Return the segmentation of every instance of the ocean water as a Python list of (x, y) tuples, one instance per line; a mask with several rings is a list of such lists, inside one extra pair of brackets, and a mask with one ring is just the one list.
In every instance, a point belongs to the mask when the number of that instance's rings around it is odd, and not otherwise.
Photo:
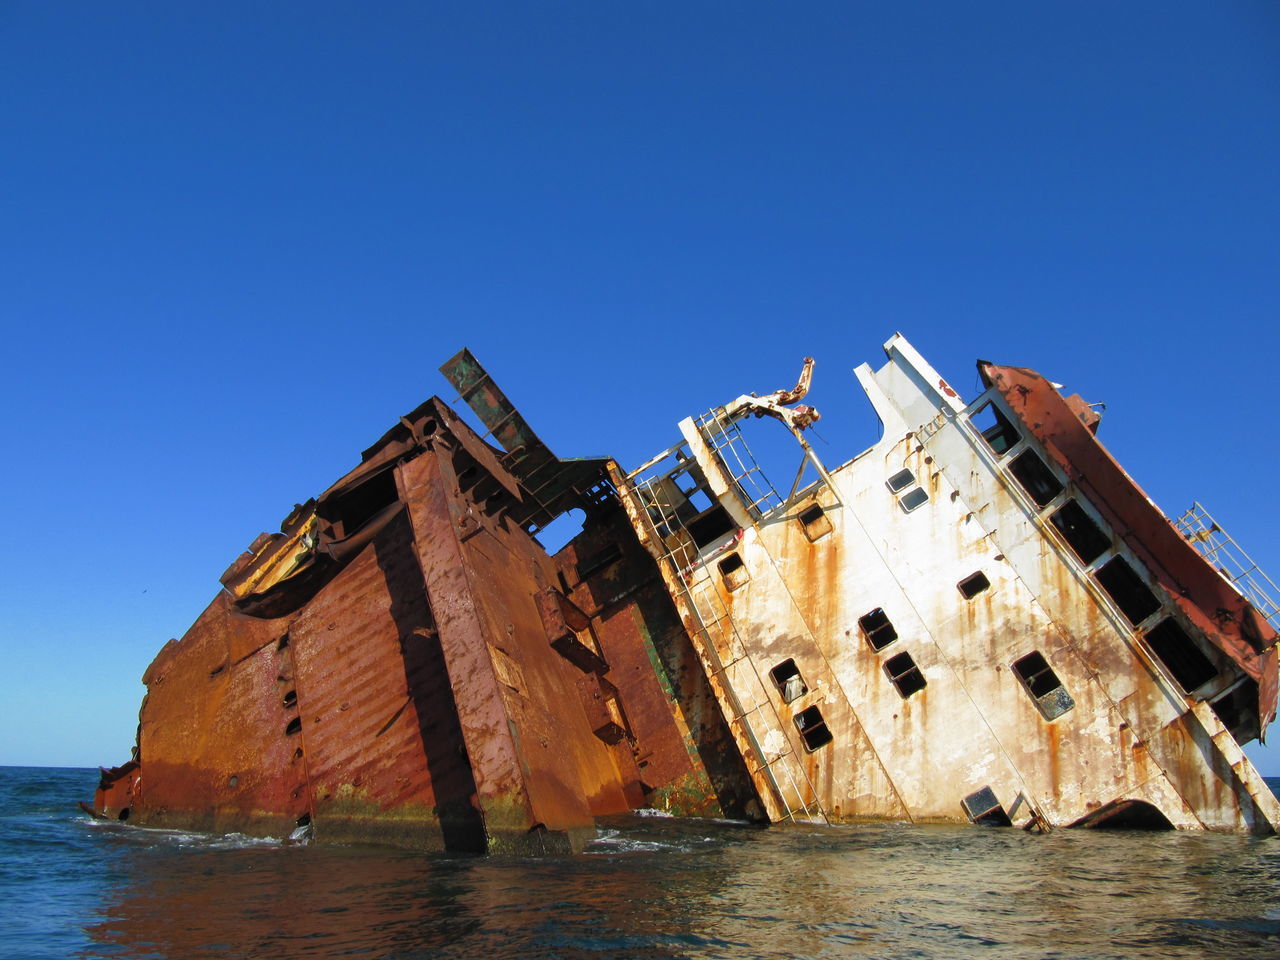
[(1280, 958), (1280, 838), (1064, 831), (1036, 837), (1013, 829), (876, 825), (832, 827), (759, 827), (658, 817), (626, 817), (602, 824), (599, 839), (579, 856), (543, 859), (424, 856), (380, 849), (288, 846), (276, 842), (147, 830), (91, 821), (75, 808), (75, 800), (90, 797), (98, 775), (94, 770), (0, 767), (0, 958), (379, 958), (886, 958), (1269, 958)]

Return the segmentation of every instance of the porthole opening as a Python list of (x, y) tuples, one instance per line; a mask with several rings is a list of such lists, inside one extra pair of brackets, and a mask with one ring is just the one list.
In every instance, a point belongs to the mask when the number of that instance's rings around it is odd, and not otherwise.
[(730, 554), (718, 563), (718, 568), (728, 589), (733, 590), (745, 583), (750, 577), (741, 556), (735, 552)]
[(1088, 565), (1104, 553), (1111, 545), (1109, 537), (1075, 500), (1069, 500), (1049, 517), (1051, 522), (1083, 564)]
[(874, 650), (879, 651), (899, 638), (896, 630), (882, 608), (877, 608), (859, 618), (858, 624), (868, 642)]
[(903, 510), (908, 513), (913, 511), (927, 502), (929, 498), (927, 492), (921, 487), (916, 487), (908, 492), (900, 498), (899, 502)]
[(982, 571), (977, 571), (964, 579), (957, 584), (958, 589), (966, 599), (971, 599), (991, 587), (990, 581)]
[(1160, 602), (1142, 578), (1122, 557), (1116, 556), (1096, 570), (1097, 580), (1131, 624), (1137, 625), (1146, 619), (1160, 608)]
[(911, 485), (915, 482), (914, 474), (908, 469), (903, 469), (889, 478), (886, 485), (891, 492), (897, 493)]
[(1013, 671), (1028, 693), (1045, 719), (1052, 720), (1062, 715), (1074, 707), (1074, 701), (1044, 657), (1038, 651), (1027, 655), (1014, 662), (1012, 666)]
[(830, 520), (823, 508), (819, 504), (814, 504), (800, 513), (798, 518), (808, 539), (814, 541), (831, 532), (833, 528)]
[(905, 699), (925, 688), (926, 684), (925, 678), (909, 654), (904, 652), (888, 659), (884, 665), (885, 671), (902, 698)]
[(1019, 441), (1020, 436), (1017, 430), (994, 403), (988, 403), (972, 415), (971, 420), (996, 455), (1004, 454)]
[(794, 721), (804, 743), (807, 751), (811, 752), (830, 743), (833, 739), (818, 707), (813, 706), (794, 716)]
[(808, 689), (793, 658), (787, 659), (770, 670), (770, 679), (782, 694), (784, 702), (790, 703), (807, 693)]
[(1028, 449), (1013, 459), (1009, 465), (1009, 471), (1037, 505), (1043, 507), (1056, 497), (1063, 489), (1063, 484), (1053, 472), (1035, 452)]
[(962, 798), (962, 805), (968, 818), (976, 824), (994, 826), (1012, 826), (1011, 820), (997, 798), (991, 787), (986, 786)]

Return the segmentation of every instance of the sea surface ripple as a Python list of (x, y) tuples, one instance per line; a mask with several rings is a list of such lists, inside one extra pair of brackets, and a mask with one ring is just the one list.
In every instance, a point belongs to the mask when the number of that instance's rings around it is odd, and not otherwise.
[(1066, 831), (1036, 837), (1016, 830), (883, 824), (834, 827), (758, 827), (652, 816), (610, 819), (583, 855), (540, 859), (420, 855), (380, 849), (291, 845), (236, 836), (215, 837), (94, 822), (75, 809), (74, 800), (91, 797), (96, 770), (0, 767), (0, 901), (8, 906), (0, 932), (0, 958), (85, 958), (441, 958), (931, 958), (1280, 958), (1280, 839), (1237, 836)]

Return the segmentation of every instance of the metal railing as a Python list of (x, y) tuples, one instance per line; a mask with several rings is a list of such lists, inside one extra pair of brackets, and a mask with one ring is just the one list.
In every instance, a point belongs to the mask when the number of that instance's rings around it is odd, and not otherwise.
[(751, 450), (736, 420), (726, 416), (723, 407), (718, 407), (698, 419), (697, 426), (708, 445), (717, 456), (732, 480), (742, 493), (746, 508), (756, 521), (785, 502), (766, 476)]
[(1221, 527), (1201, 504), (1196, 502), (1173, 524), (1179, 533), (1247, 600), (1253, 605), (1272, 627), (1280, 630), (1280, 606), (1274, 598), (1280, 595), (1280, 588)]
[[(704, 654), (715, 673), (723, 674), (727, 665), (720, 659), (719, 648), (743, 647), (743, 639), (724, 597), (708, 578), (714, 575), (713, 559), (739, 546), (742, 530), (717, 546), (699, 547), (688, 529), (681, 509), (687, 502), (688, 491), (681, 489), (678, 481), (687, 475), (698, 484), (705, 483), (695, 459), (690, 458), (688, 444), (678, 444), (649, 461), (627, 477), (646, 519), (650, 538), (657, 548), (659, 562), (669, 569), (703, 640)], [(770, 763), (748, 715), (727, 676), (723, 683), (731, 716), (725, 719), (739, 724), (785, 818), (793, 821), (826, 822), (825, 814), (803, 766), (788, 762)], [(722, 450), (734, 449), (741, 438), (732, 422), (722, 417), (714, 420), (724, 442), (716, 446), (703, 423), (714, 418), (713, 413), (700, 422), (704, 435), (732, 472)], [(739, 479), (754, 474), (767, 484), (744, 441), (740, 442), (744, 458), (737, 461), (743, 472), (734, 478), (746, 493)], [(769, 680), (760, 676), (752, 657), (746, 658), (758, 684), (768, 690)], [(767, 492), (777, 499), (776, 506), (783, 502), (770, 485)], [(775, 721), (782, 723), (774, 708)], [(788, 795), (799, 801), (793, 805)]]

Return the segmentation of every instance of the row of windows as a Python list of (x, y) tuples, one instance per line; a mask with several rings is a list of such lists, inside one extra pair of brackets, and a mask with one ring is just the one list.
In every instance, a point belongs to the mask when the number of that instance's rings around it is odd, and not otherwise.
[[(883, 664), (886, 675), (901, 697), (905, 699), (925, 688), (927, 681), (909, 653), (902, 652), (887, 659)], [(882, 608), (877, 608), (858, 619), (859, 627), (873, 649), (878, 652), (899, 639), (897, 632)], [(831, 742), (832, 738), (818, 707), (813, 706), (795, 715), (793, 719), (808, 750), (812, 751)], [(787, 659), (770, 670), (770, 678), (782, 695), (784, 703), (791, 703), (807, 693), (808, 689), (793, 659)], [(957, 588), (967, 600), (990, 588), (990, 581), (981, 570), (959, 581)], [(743, 575), (743, 562), (735, 552), (721, 561), (719, 565), (723, 578), (731, 590), (741, 581), (736, 578)], [(897, 492), (915, 481), (910, 471), (904, 470), (889, 481), (890, 490)], [(802, 524), (808, 526), (819, 519), (826, 520), (820, 506), (815, 505), (800, 516)]]
[[(1068, 499), (1048, 515), (1048, 520), (1130, 624), (1136, 628), (1161, 610), (1162, 601), (1137, 570), (1118, 553), (1095, 568), (1089, 568), (1112, 548), (1112, 536), (1074, 499)], [(1181, 626), (1173, 618), (1165, 617), (1148, 629), (1144, 637), (1150, 650), (1161, 660), (1184, 690), (1189, 693), (1217, 676), (1217, 668)], [(1066, 486), (1033, 449), (1026, 447), (1007, 463), (1008, 471), (1038, 507), (1045, 508), (1063, 492)], [(1022, 440), (1019, 431), (994, 403), (988, 403), (974, 414), (971, 419), (996, 456), (1003, 457)]]
[[(900, 693), (905, 698), (923, 688), (926, 684), (923, 675), (908, 654), (902, 653), (885, 661), (885, 671)], [(781, 694), (785, 703), (793, 702), (806, 694), (808, 689), (794, 660), (789, 658), (776, 666), (770, 672), (770, 678)]]
[[(1042, 654), (1036, 651), (1013, 662), (1012, 669), (1022, 686), (1046, 720), (1054, 720), (1074, 707), (1074, 701)], [(927, 686), (923, 675), (910, 656), (904, 652), (886, 660), (883, 666), (886, 674), (904, 699)], [(833, 738), (817, 706), (812, 706), (794, 715), (793, 720), (808, 751), (813, 751), (831, 742)], [(809, 690), (794, 660), (789, 658), (770, 670), (770, 678), (782, 696), (784, 703), (791, 703), (805, 695)]]
[[(1041, 654), (1035, 652), (1013, 663), (1013, 670), (1047, 719), (1054, 719), (1073, 707), (1074, 702)], [(904, 698), (924, 687), (926, 681), (908, 654), (902, 653), (884, 662), (886, 673)], [(859, 627), (872, 649), (878, 652), (897, 640), (898, 633), (882, 608), (876, 608), (859, 619)], [(981, 578), (983, 590), (989, 585), (984, 574), (980, 572), (959, 583), (960, 590), (968, 596), (974, 595), (966, 592), (966, 585), (973, 585), (976, 578)]]

